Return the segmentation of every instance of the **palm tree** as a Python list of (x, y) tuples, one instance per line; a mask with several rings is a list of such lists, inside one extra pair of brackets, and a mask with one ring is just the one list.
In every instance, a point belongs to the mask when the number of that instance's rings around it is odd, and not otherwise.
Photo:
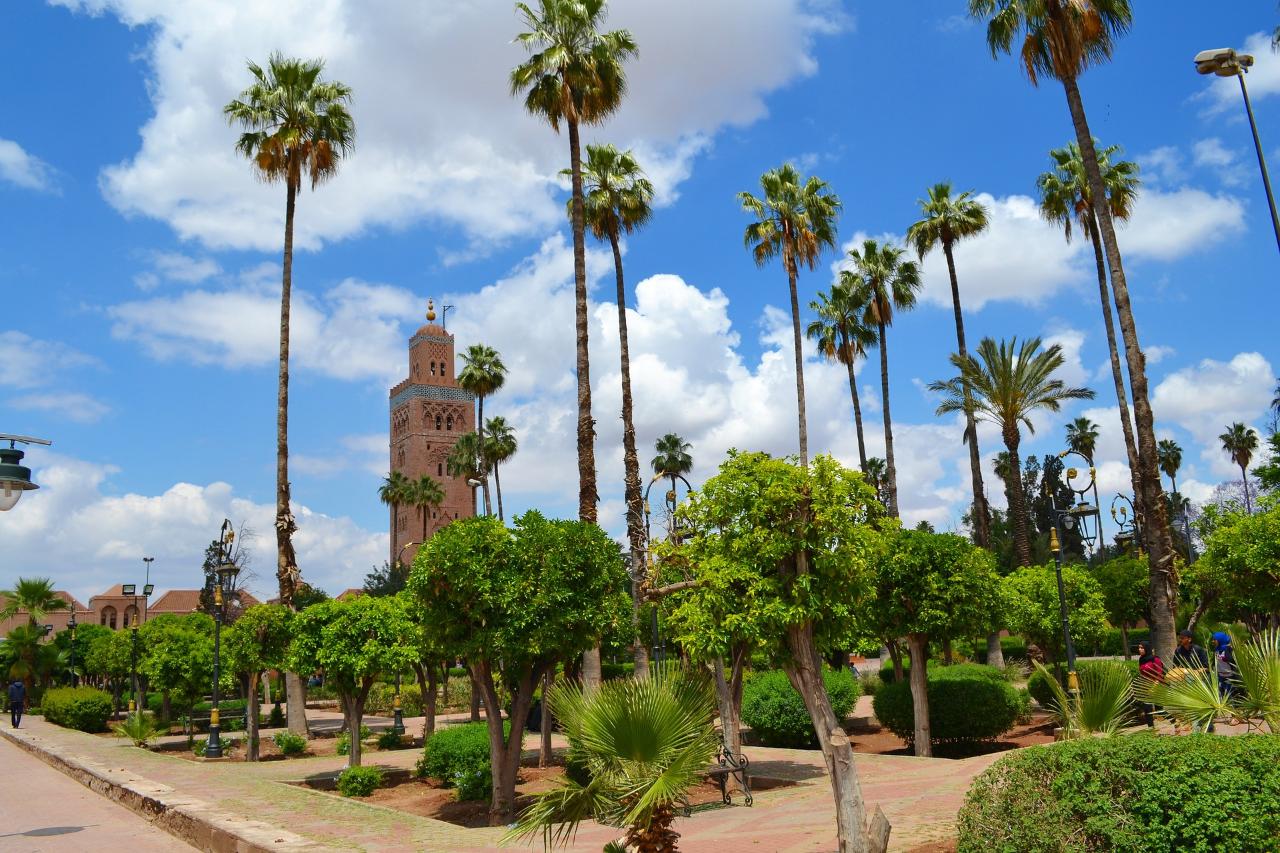
[(277, 408), (277, 456), (276, 499), (277, 575), (281, 603), (289, 606), (299, 578), (292, 538), (297, 526), (291, 510), (288, 471), (288, 408), (290, 321), (294, 222), (296, 201), (305, 173), (313, 188), (336, 175), (342, 159), (352, 148), (356, 130), (347, 106), (351, 99), (351, 89), (340, 82), (320, 80), (324, 60), (300, 60), (272, 53), (265, 69), (252, 61), (247, 65), (254, 82), (223, 109), (228, 121), (244, 128), (235, 149), (252, 162), (256, 177), (268, 182), (284, 181), (286, 194)]
[(422, 541), (426, 541), (428, 533), (428, 523), (432, 514), (432, 510), (438, 508), (445, 499), (445, 494), (440, 484), (433, 478), (428, 475), (422, 475), (419, 479), (408, 483), (407, 502), (418, 508), (422, 519)]
[(895, 312), (907, 311), (915, 306), (918, 292), (922, 286), (918, 263), (904, 259), (905, 250), (867, 238), (860, 249), (851, 249), (847, 257), (853, 268), (844, 270), (840, 274), (841, 283), (850, 288), (865, 288), (868, 294), (865, 320), (877, 328), (881, 375), (882, 407), (886, 452), (886, 475), (884, 481), (884, 501), (887, 513), (896, 518), (899, 514), (895, 461), (890, 404), (886, 329), (892, 324)]
[(651, 466), (657, 476), (668, 476), (671, 480), (673, 490), (675, 487), (675, 476), (687, 474), (692, 469), (693, 461), (691, 454), (692, 445), (674, 433), (667, 433), (655, 442), (655, 449), (658, 453), (651, 461)]
[(30, 696), (37, 675), (41, 674), (41, 663), (44, 633), (43, 628), (36, 623), (20, 625), (10, 629), (5, 639), (6, 658), (12, 660), (7, 676), (11, 679), (19, 679), (23, 681)]
[[(1042, 351), (1040, 338), (1025, 339), (1020, 347), (1016, 338), (998, 343), (985, 337), (977, 347), (977, 358), (952, 355), (950, 360), (961, 374), (950, 379), (931, 383), (929, 389), (944, 395), (936, 413), (940, 415), (962, 411), (967, 405), (972, 406), (976, 416), (998, 426), (1009, 454), (1010, 472), (1020, 471), (1020, 424), (1035, 432), (1030, 416), (1035, 410), (1060, 411), (1062, 401), (1094, 398), (1094, 392), (1086, 388), (1070, 388), (1052, 375), (1065, 362), (1059, 345), (1055, 344)], [(1028, 509), (1022, 488), (1008, 488), (1016, 554), (1022, 566), (1031, 565), (1031, 556)], [(966, 397), (966, 386), (971, 392), (971, 397)]]
[(1069, 448), (1085, 457), (1092, 466), (1094, 460), (1094, 455), (1099, 434), (1098, 425), (1085, 416), (1079, 416), (1066, 425), (1066, 440)]
[(570, 842), (582, 820), (593, 817), (606, 825), (626, 827), (626, 843), (605, 848), (668, 853), (677, 849), (678, 834), (671, 828), (688, 791), (698, 784), (716, 753), (719, 738), (711, 721), (717, 708), (706, 674), (696, 670), (666, 669), (650, 680), (611, 680), (592, 693), (573, 682), (561, 682), (548, 694), (548, 704), (574, 745), (573, 750), (588, 769), (586, 784), (567, 778), (559, 787), (542, 794), (524, 811), (510, 835), (515, 839), (542, 834), (546, 849)]
[(883, 492), (886, 476), (886, 464), (884, 459), (879, 457), (869, 457), (865, 468), (868, 480), (875, 490), (877, 495), (877, 499), (883, 502)]
[[(395, 548), (395, 540), (399, 518), (398, 513), (399, 506), (405, 502), (411, 484), (407, 477), (400, 471), (393, 471), (387, 475), (378, 490), (379, 499), (385, 505), (389, 506), (391, 513), (391, 547), (394, 552)], [(392, 565), (396, 562), (398, 555), (393, 552), (391, 558)]]
[(752, 253), (757, 265), (762, 267), (779, 254), (788, 278), (793, 326), (800, 456), (802, 465), (808, 466), (808, 447), (799, 302), (797, 288), (798, 269), (802, 264), (814, 269), (823, 250), (836, 246), (835, 222), (841, 207), (840, 201), (825, 182), (813, 175), (805, 180), (791, 163), (762, 174), (760, 182), (764, 198), (758, 198), (748, 192), (740, 192), (737, 197), (744, 211), (756, 218), (744, 231), (744, 244)]
[(1163, 501), (1147, 375), (1102, 172), (1078, 86), (1078, 78), (1087, 68), (1110, 59), (1115, 38), (1128, 30), (1133, 18), (1128, 0), (969, 0), (969, 15), (987, 20), (987, 42), (993, 56), (1013, 52), (1015, 40), (1022, 39), (1017, 49), (1024, 69), (1034, 86), (1043, 74), (1062, 82), (1090, 189), (1089, 202), (1093, 207), (1106, 256), (1131, 385), (1138, 457), (1138, 490), (1147, 515), (1144, 530), (1149, 556), (1153, 639), (1161, 656), (1172, 656), (1177, 599), (1172, 538)]
[[(936, 246), (941, 244), (948, 267), (956, 329), (958, 352), (962, 358), (967, 356), (963, 316), (953, 251), (956, 241), (979, 234), (988, 228), (987, 209), (971, 197), (972, 193), (967, 191), (953, 197), (951, 183), (941, 182), (929, 188), (927, 199), (918, 200), (923, 216), (908, 229), (906, 240), (915, 249), (920, 262)], [(981, 548), (990, 545), (990, 515), (985, 496), (975, 420), (971, 412), (966, 412), (966, 438), (969, 450), (973, 499), (974, 539)]]
[(1219, 436), (1223, 449), (1241, 469), (1246, 512), (1251, 514), (1252, 510), (1247, 477), (1247, 468), (1250, 463), (1259, 443), (1258, 433), (1253, 428), (1238, 422), (1232, 424), (1224, 433)]
[(817, 300), (811, 302), (809, 307), (818, 317), (806, 327), (806, 336), (816, 342), (819, 352), (830, 361), (836, 361), (846, 366), (852, 402), (858, 447), (860, 468), (866, 475), (868, 462), (865, 449), (863, 424), (854, 366), (858, 358), (865, 357), (868, 348), (875, 346), (877, 340), (875, 331), (866, 321), (866, 300), (870, 296), (866, 288), (849, 288), (838, 282), (832, 289), (830, 295), (820, 290)]
[[(445, 459), (445, 470), (448, 475), (455, 478), (480, 481), (485, 474), (487, 461), (482, 454), (478, 441), (478, 433), (472, 432), (460, 435)], [(474, 491), (471, 498), (474, 510)]]
[[(653, 187), (631, 151), (621, 152), (612, 145), (588, 145), (586, 163), (583, 168), (584, 222), (597, 240), (608, 240), (614, 257), (621, 370), (621, 413), (623, 425), (624, 473), (624, 492), (633, 577), (638, 577), (643, 566), (645, 537), (640, 470), (635, 435), (626, 308), (627, 302), (620, 238), (647, 223), (652, 213)], [(637, 674), (647, 672), (647, 651), (642, 643), (636, 643), (635, 648)], [(635, 597), (636, 608), (641, 605), (638, 593)]]
[(1183, 449), (1172, 439), (1164, 439), (1159, 441), (1157, 449), (1160, 467), (1164, 474), (1170, 478), (1171, 484), (1171, 491), (1177, 492), (1176, 481), (1176, 475), (1181, 465)]
[(600, 31), (606, 15), (606, 0), (538, 0), (536, 11), (524, 2), (515, 4), (526, 30), (514, 39), (530, 51), (530, 57), (510, 73), (512, 95), (524, 94), (524, 106), (530, 114), (545, 119), (558, 134), (562, 122), (567, 126), (570, 152), (572, 227), (575, 285), (576, 366), (578, 399), (577, 445), (579, 476), (579, 519), (595, 523), (597, 495), (589, 364), (584, 197), (579, 130), (581, 124), (599, 124), (619, 108), (627, 88), (623, 62), (637, 54), (637, 46), (628, 30)]
[(18, 577), (13, 587), (9, 589), (0, 590), (0, 599), (4, 599), (4, 605), (0, 612), (0, 620), (10, 619), (22, 611), (27, 612), (30, 626), (42, 624), (49, 613), (69, 608), (68, 602), (56, 594), (53, 581), (48, 578), (28, 578)]
[[(484, 414), (483, 409), (485, 397), (493, 394), (503, 386), (507, 370), (496, 350), (483, 344), (476, 344), (468, 347), (460, 356), (465, 365), (458, 375), (459, 385), (477, 396), (478, 412), (476, 423), (479, 436), (475, 446), (483, 452), (486, 445), (484, 435)], [(492, 514), (489, 486), (487, 476), (481, 478), (485, 512), (486, 516)]]
[(509, 460), (518, 450), (518, 442), (513, 427), (500, 415), (487, 420), (485, 427), (485, 461), (494, 473), (499, 520), (504, 520), (503, 504), (499, 470), (499, 465)]
[[(1092, 206), (1088, 178), (1078, 143), (1049, 151), (1055, 167), (1037, 178), (1041, 216), (1048, 221), (1062, 226), (1067, 242), (1071, 241), (1073, 217), (1092, 244), (1112, 374), (1132, 481), (1140, 509), (1142, 504), (1142, 492), (1140, 488), (1138, 456), (1112, 316), (1110, 289), (1107, 282), (1107, 269), (1098, 221)], [(1109, 146), (1098, 150), (1108, 206), (1113, 219), (1129, 220), (1139, 185), (1136, 164), (1124, 160), (1112, 161), (1121, 151), (1120, 146)]]

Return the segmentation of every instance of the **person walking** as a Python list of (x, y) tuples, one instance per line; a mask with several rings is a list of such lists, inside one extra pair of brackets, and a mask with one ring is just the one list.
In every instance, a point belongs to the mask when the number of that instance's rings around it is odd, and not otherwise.
[(9, 686), (7, 694), (12, 726), (15, 730), (19, 727), (22, 715), (25, 709), (27, 695), (24, 683), (16, 678)]
[[(1137, 644), (1137, 650), (1139, 654), (1139, 670), (1140, 676), (1153, 682), (1163, 683), (1165, 679), (1165, 673), (1163, 663), (1156, 653), (1154, 647), (1150, 641), (1143, 640)], [(1154, 713), (1157, 707), (1151, 703), (1139, 703), (1140, 720), (1150, 729), (1155, 729)]]
[(1236, 667), (1231, 637), (1227, 633), (1219, 631), (1214, 633), (1211, 638), (1212, 649), (1216, 659), (1216, 668), (1220, 693), (1226, 699), (1230, 699), (1237, 690), (1238, 672)]
[[(1178, 633), (1178, 645), (1173, 654), (1173, 662), (1175, 667), (1195, 671), (1208, 671), (1210, 667), (1209, 657), (1204, 648), (1194, 643), (1194, 634), (1189, 630), (1184, 629)], [(1211, 720), (1207, 730), (1209, 734), (1215, 731), (1214, 724)], [(1195, 723), (1193, 727), (1193, 732), (1199, 732), (1199, 724)]]

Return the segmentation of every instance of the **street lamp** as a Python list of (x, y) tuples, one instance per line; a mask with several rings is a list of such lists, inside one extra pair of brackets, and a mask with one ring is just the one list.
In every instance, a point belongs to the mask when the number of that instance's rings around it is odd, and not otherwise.
[(229, 520), (224, 519), (220, 535), (217, 571), (214, 592), (214, 602), (215, 638), (212, 701), (208, 739), (206, 744), (205, 758), (222, 758), (222, 745), (220, 737), (219, 683), (220, 679), (220, 630), (224, 617), (225, 599), (234, 592), (234, 582), (240, 570), (233, 560), (232, 549), (235, 537), (234, 529)]
[(20, 464), (25, 454), (16, 448), (17, 443), (50, 446), (52, 442), (44, 439), (18, 435), (0, 434), (0, 442), (9, 441), (9, 448), (0, 447), (0, 511), (8, 511), (16, 505), (23, 492), (38, 489), (38, 485), (32, 481), (30, 468)]
[(70, 633), (69, 667), (71, 672), (71, 679), (73, 687), (77, 686), (77, 677), (75, 667), (75, 634), (77, 623), (73, 606), (67, 625)]
[(1077, 530), (1083, 543), (1092, 552), (1094, 539), (1098, 532), (1097, 518), (1099, 514), (1097, 507), (1085, 500), (1085, 495), (1094, 488), (1096, 481), (1096, 470), (1088, 458), (1074, 449), (1059, 453), (1059, 458), (1065, 461), (1071, 455), (1079, 456), (1087, 463), (1088, 481), (1077, 485), (1082, 478), (1081, 471), (1075, 467), (1068, 467), (1065, 472), (1065, 483), (1072, 493), (1072, 506), (1059, 509), (1051, 493), (1050, 504), (1053, 525), (1050, 531), (1050, 549), (1054, 555), (1061, 624), (1067, 664), (1067, 687), (1074, 697), (1079, 691), (1074, 644), (1071, 637), (1068, 611), (1063, 574), (1063, 530)]
[(1131, 545), (1135, 545), (1139, 556), (1141, 555), (1141, 532), (1136, 511), (1132, 500), (1124, 494), (1116, 494), (1112, 501), (1110, 509), (1111, 516), (1118, 526), (1118, 531), (1115, 539), (1116, 545), (1127, 552)]
[[(132, 623), (129, 627), (131, 632), (131, 681), (134, 694), (129, 703), (129, 711), (131, 715), (142, 708), (142, 698), (139, 679), (137, 671), (138, 643), (138, 615), (135, 607)], [(132, 589), (134, 585), (129, 585), (125, 588)]]
[(1268, 202), (1278, 247), (1280, 247), (1280, 222), (1260, 139), (1245, 81), (1245, 75), (1255, 61), (1252, 55), (1240, 53), (1228, 48), (1203, 51), (1197, 54), (1194, 61), (1198, 72), (1203, 75), (1215, 75), (1221, 77), (1237, 77), (1239, 82), (1251, 129)]

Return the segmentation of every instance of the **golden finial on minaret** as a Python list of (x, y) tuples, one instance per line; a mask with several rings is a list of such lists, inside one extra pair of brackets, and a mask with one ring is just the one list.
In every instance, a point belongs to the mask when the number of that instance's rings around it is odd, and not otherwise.
[(436, 315), (434, 307), (434, 300), (429, 297), (427, 308), (426, 319), (430, 322), (434, 322), (436, 318)]

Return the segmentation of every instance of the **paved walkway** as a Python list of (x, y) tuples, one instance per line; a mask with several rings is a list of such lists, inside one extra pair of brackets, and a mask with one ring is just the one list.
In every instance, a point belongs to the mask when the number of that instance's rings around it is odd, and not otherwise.
[[(103, 797), (6, 740), (0, 739), (0, 764), (5, 782), (0, 795), (0, 850), (30, 853), (73, 853), (90, 850), (100, 853), (159, 853), (190, 852), (192, 848), (129, 810)], [(24, 726), (34, 718), (27, 717)]]

